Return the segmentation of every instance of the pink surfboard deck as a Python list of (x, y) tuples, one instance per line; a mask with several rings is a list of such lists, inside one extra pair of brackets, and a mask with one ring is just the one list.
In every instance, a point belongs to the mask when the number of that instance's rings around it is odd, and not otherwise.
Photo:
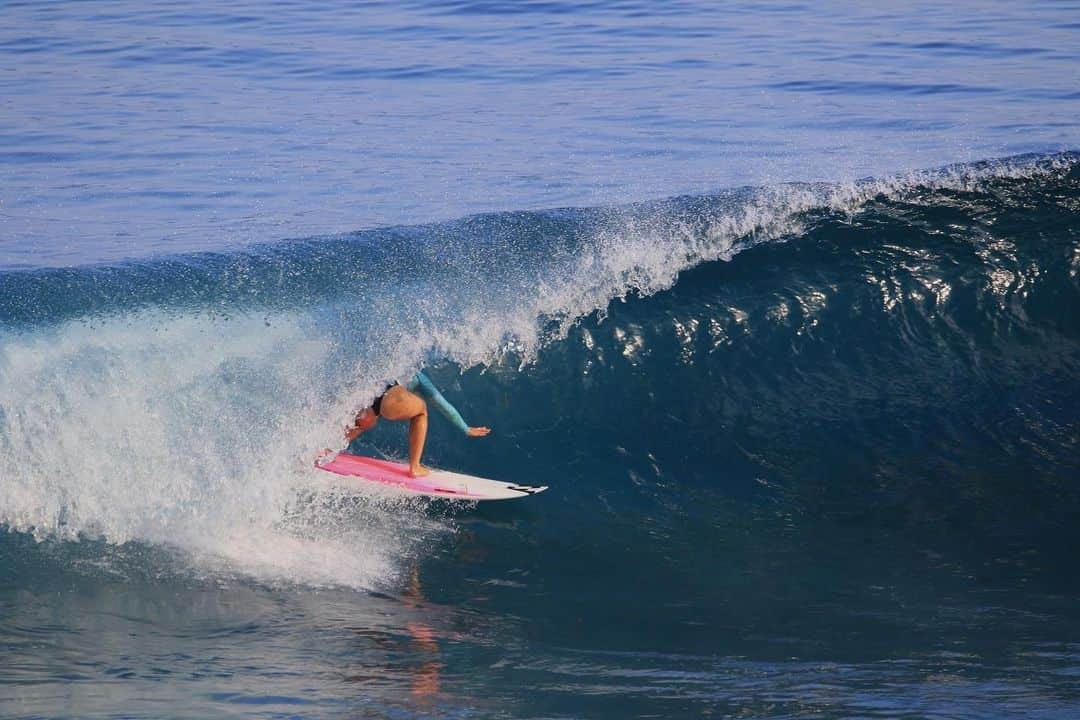
[(315, 465), (318, 469), (339, 475), (397, 489), (411, 494), (460, 500), (478, 501), (511, 499), (528, 496), (546, 490), (548, 486), (532, 486), (518, 485), (441, 470), (432, 469), (429, 475), (418, 478), (411, 477), (405, 464), (339, 452), (328, 454), (317, 459)]

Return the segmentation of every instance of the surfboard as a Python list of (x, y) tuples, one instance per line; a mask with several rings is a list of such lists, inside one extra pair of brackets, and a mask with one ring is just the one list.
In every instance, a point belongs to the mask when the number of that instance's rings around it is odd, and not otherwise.
[(547, 490), (547, 486), (519, 485), (442, 470), (431, 469), (430, 475), (417, 478), (410, 475), (406, 464), (340, 452), (326, 455), (317, 459), (315, 465), (318, 469), (349, 479), (350, 485), (355, 481), (358, 488), (367, 483), (394, 488), (409, 494), (451, 499), (477, 501), (511, 499), (525, 497)]

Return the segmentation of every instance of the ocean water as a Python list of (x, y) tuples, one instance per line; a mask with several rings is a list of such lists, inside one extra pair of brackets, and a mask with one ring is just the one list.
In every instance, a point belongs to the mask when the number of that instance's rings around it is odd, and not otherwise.
[[(683, 718), (1076, 718), (1080, 707), (1080, 5), (1071, 2), (950, 4), (538, 2), (319, 3), (5, 3), (0, 17), (0, 718)], [(341, 445), (342, 426), (387, 382), (423, 367), (470, 422), (493, 427), (490, 437), (464, 440), (435, 416), (425, 455), (431, 465), (551, 488), (526, 500), (481, 505), (328, 490), (316, 485), (315, 450)], [(351, 449), (394, 459), (405, 456), (405, 427), (383, 422)]]

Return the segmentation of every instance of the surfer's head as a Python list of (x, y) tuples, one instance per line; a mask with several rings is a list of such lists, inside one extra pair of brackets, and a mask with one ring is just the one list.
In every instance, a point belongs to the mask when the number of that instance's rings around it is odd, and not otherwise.
[(377, 416), (371, 408), (365, 408), (356, 415), (354, 427), (360, 432), (365, 432), (375, 425), (377, 421)]

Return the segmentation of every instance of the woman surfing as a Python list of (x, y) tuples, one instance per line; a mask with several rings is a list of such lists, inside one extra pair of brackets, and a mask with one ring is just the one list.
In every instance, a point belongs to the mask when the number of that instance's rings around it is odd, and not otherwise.
[(363, 409), (356, 416), (352, 425), (345, 428), (345, 438), (349, 442), (373, 427), (380, 417), (393, 421), (409, 421), (409, 473), (414, 477), (422, 477), (429, 473), (428, 469), (420, 464), (426, 438), (428, 421), (426, 404), (431, 403), (465, 435), (471, 437), (481, 437), (491, 433), (488, 427), (470, 427), (455, 408), (444, 397), (424, 373), (418, 371), (410, 381), (403, 385), (397, 382), (390, 384), (373, 402), (371, 406)]

